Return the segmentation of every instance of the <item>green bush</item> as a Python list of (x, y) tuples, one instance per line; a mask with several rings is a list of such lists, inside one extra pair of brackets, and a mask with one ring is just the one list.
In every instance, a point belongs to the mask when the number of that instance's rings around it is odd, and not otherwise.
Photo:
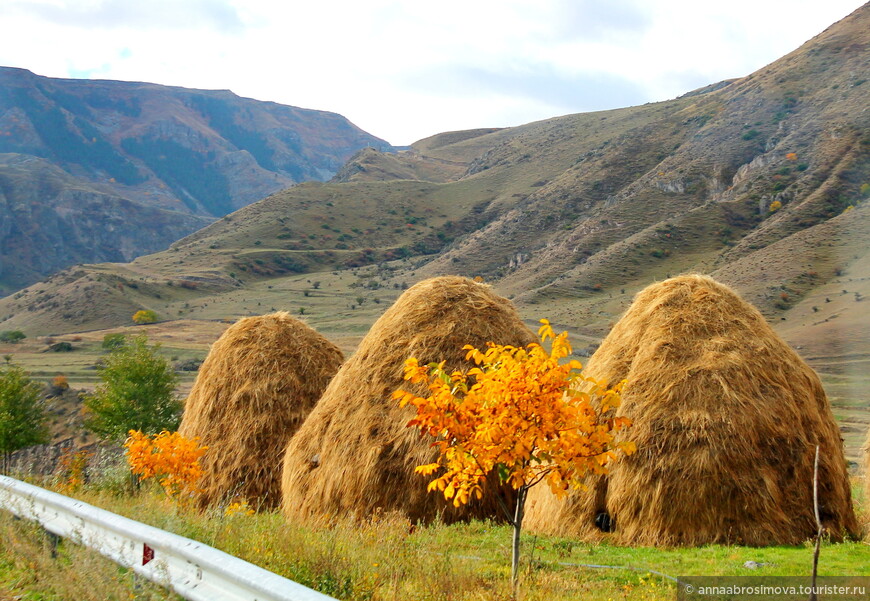
[(23, 369), (8, 362), (0, 373), (0, 447), (0, 454), (5, 455), (15, 450), (48, 441), (49, 437), (46, 425), (46, 417), (41, 396), (42, 386), (30, 379)]
[(126, 343), (126, 339), (124, 334), (118, 333), (114, 333), (112, 334), (106, 334), (103, 339), (101, 346), (104, 350), (108, 350), (110, 351), (114, 349), (119, 348)]
[(27, 337), (22, 331), (18, 330), (8, 330), (0, 332), (0, 342), (17, 343)]
[(158, 433), (164, 430), (175, 431), (179, 424), (182, 405), (175, 395), (178, 377), (165, 357), (159, 354), (159, 345), (149, 345), (146, 336), (139, 336), (131, 339), (125, 344), (111, 351), (98, 373), (102, 382), (93, 393), (85, 398), (86, 417), (85, 426), (102, 439), (115, 442), (123, 441), (129, 430), (138, 430), (148, 434)]
[(69, 342), (63, 341), (50, 345), (47, 350), (50, 352), (70, 352), (74, 350), (73, 345)]

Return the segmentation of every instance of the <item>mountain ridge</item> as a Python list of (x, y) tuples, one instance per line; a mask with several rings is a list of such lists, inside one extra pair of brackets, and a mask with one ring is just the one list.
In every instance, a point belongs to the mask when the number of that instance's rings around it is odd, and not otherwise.
[[(30, 240), (49, 238), (57, 241), (75, 236), (75, 229), (37, 233), (44, 222), (26, 221), (26, 215), (40, 213), (55, 225), (72, 224), (69, 215), (47, 214), (44, 207), (57, 206), (57, 194), (44, 197), (34, 193), (41, 188), (56, 188), (60, 180), (68, 190), (59, 193), (87, 199), (89, 219), (99, 221), (98, 203), (106, 199), (106, 225), (113, 221), (118, 207), (129, 202), (131, 223), (151, 222), (153, 241), (125, 227), (126, 234), (105, 237), (96, 253), (87, 253), (88, 239), (79, 240), (68, 261), (50, 245), (44, 258), (38, 256), (39, 246), (24, 250), (30, 264), (0, 272), (0, 292), (13, 291), (72, 263), (126, 260), (165, 248), (172, 242), (222, 216), (284, 188), (309, 180), (329, 180), (355, 151), (365, 147), (392, 148), (387, 142), (366, 133), (338, 114), (243, 98), (229, 91), (198, 90), (143, 82), (46, 78), (21, 68), (0, 67), (0, 154), (35, 157), (65, 171), (40, 187), (28, 183), (45, 175), (42, 162), (17, 163), (15, 177), (6, 172), (4, 195), (31, 206), (27, 211), (4, 212), (2, 232), (18, 231), (18, 235), (0, 240), (0, 263), (10, 264), (15, 251)], [(176, 213), (175, 223), (160, 211)], [(37, 169), (25, 177), (22, 172), (29, 167)], [(111, 241), (115, 248), (102, 248)]]

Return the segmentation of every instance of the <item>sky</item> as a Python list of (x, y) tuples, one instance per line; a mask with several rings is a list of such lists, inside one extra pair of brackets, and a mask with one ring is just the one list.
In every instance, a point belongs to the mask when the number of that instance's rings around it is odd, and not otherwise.
[(565, 114), (622, 107), (669, 99), (707, 84), (749, 74), (794, 49), (864, 3), (855, 0), (449, 0), (0, 0), (0, 65), (26, 68), (42, 76), (139, 81), (201, 89), (230, 89), (239, 96), (340, 113), (361, 128), (398, 146), (441, 132), (484, 127), (511, 126)]

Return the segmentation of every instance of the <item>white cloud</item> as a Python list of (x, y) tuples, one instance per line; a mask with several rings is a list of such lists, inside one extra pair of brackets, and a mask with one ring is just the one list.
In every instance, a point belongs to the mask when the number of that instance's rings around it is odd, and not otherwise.
[(340, 113), (373, 134), (400, 145), (445, 130), (518, 124), (559, 114), (669, 98), (707, 83), (747, 74), (786, 53), (861, 5), (858, 0), (754, 0), (713, 3), (674, 0), (597, 2), (593, 0), (454, 0), (401, 2), (397, 0), (295, 2), (260, 0), (3, 0), (4, 35), (0, 42), (0, 64), (27, 68), (42, 75), (136, 80), (189, 87), (231, 89), (240, 95)]

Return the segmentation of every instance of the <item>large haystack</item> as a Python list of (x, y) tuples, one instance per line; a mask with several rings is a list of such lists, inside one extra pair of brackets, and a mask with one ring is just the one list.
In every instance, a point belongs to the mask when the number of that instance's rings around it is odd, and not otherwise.
[(228, 499), (246, 499), (252, 506), (265, 508), (276, 507), (280, 502), (280, 479), (281, 459), (288, 440), (305, 419), (342, 363), (343, 355), (337, 347), (305, 324), (282, 312), (243, 319), (231, 326), (213, 345), (188, 396), (179, 432), (187, 437), (198, 436), (209, 448), (203, 459), (204, 470), (202, 504), (206, 505)]
[(484, 498), (456, 511), (441, 494), (426, 492), (428, 478), (414, 473), (415, 466), (433, 462), (437, 454), (431, 446), (431, 438), (405, 426), (414, 414), (412, 407), (400, 408), (390, 395), (404, 384), (404, 361), (413, 355), (423, 363), (446, 360), (447, 369), (471, 368), (461, 347), (468, 343), (482, 348), (487, 341), (523, 346), (535, 340), (509, 301), (494, 294), (489, 287), (461, 277), (439, 277), (420, 282), (404, 293), (373, 326), (351, 359), (342, 367), (305, 423), (290, 442), (285, 457), (282, 485), (283, 509), (288, 518), (297, 520), (342, 515), (365, 517), (379, 511), (397, 511), (414, 521), (429, 521), (441, 512), (446, 522), (471, 516), (484, 517), (502, 515), (494, 494), (490, 489)]
[(622, 435), (637, 443), (638, 452), (614, 465), (608, 476), (588, 478), (588, 490), (573, 493), (561, 502), (540, 486), (530, 495), (527, 523), (530, 529), (597, 539), (596, 516), (603, 525), (606, 513), (614, 522), (614, 540), (626, 544), (654, 545), (724, 543), (755, 545), (796, 544), (814, 535), (816, 528), (813, 512), (813, 465), (816, 444), (822, 448), (819, 475), (821, 518), (832, 539), (857, 532), (841, 438), (819, 378), (771, 328), (758, 311), (726, 287), (705, 276), (690, 275), (651, 285), (641, 293), (587, 363), (585, 374), (612, 382), (628, 379), (619, 413), (632, 419), (635, 424)]

